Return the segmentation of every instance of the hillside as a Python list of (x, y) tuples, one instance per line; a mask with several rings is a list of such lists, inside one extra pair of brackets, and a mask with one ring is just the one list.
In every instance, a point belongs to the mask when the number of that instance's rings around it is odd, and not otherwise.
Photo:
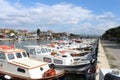
[(119, 26), (115, 28), (110, 28), (109, 30), (105, 31), (106, 32), (102, 35), (102, 39), (110, 40), (113, 41), (113, 40), (117, 42), (120, 42), (120, 26)]

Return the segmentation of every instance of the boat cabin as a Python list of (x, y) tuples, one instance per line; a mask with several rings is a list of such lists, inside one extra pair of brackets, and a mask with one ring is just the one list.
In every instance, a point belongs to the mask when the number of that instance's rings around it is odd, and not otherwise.
[(37, 45), (27, 45), (29, 46), (25, 46), (27, 50), (27, 52), (28, 52), (30, 57), (43, 61), (50, 63), (48, 64), (62, 65), (69, 65), (73, 63), (74, 61), (71, 55), (70, 54), (63, 51), (56, 51), (51, 49), (50, 47)]

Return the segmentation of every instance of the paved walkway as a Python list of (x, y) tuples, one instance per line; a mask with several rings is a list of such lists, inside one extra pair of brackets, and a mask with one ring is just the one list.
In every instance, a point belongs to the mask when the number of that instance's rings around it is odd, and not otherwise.
[(102, 40), (102, 44), (104, 48), (106, 54), (111, 68), (115, 68), (120, 69), (120, 44), (118, 44), (115, 42), (114, 41)]
[(98, 67), (99, 68), (110, 68), (108, 61), (106, 56), (102, 45), (100, 41), (99, 43), (99, 47), (98, 56), (98, 65), (97, 63)]
[(97, 73), (96, 80), (99, 80), (99, 69), (102, 68), (106, 69), (110, 69), (110, 67), (106, 56), (102, 45), (100, 41), (99, 42), (98, 55), (98, 61), (97, 65), (98, 69), (97, 67)]

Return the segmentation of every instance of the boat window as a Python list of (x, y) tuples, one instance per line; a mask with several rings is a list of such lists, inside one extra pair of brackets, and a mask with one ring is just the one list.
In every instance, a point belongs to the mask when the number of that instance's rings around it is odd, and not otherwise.
[(60, 60), (54, 59), (54, 63), (58, 64), (62, 64), (64, 63)]
[(5, 59), (5, 54), (2, 52), (0, 52), (0, 59)]
[(43, 48), (41, 49), (42, 53), (45, 53), (45, 49)]
[(50, 52), (50, 49), (47, 49), (48, 52)]
[(44, 53), (46, 53), (47, 52), (45, 47), (44, 49)]
[(56, 48), (59, 49), (59, 47)]
[(9, 61), (10, 60), (15, 59), (14, 54), (8, 54)]
[(22, 58), (22, 57), (21, 53), (16, 53), (17, 58)]
[(37, 53), (40, 54), (41, 53), (41, 49), (37, 49)]
[(17, 71), (24, 73), (25, 73), (25, 70), (21, 68), (17, 68)]
[(43, 71), (43, 69), (44, 68), (40, 67), (40, 70)]
[(48, 50), (49, 49), (45, 48), (45, 52), (48, 52)]
[(51, 63), (52, 62), (51, 58), (45, 57), (43, 57), (43, 61)]
[(22, 52), (23, 56), (26, 57), (27, 57), (27, 54), (24, 52)]
[(35, 49), (30, 49), (30, 54), (35, 55), (36, 53), (35, 54)]
[(55, 50), (50, 51), (53, 52), (55, 52)]
[(68, 44), (71, 45), (71, 43)]
[(51, 52), (51, 49), (48, 49), (48, 52)]
[(86, 61), (88, 59), (81, 59), (81, 61)]
[(62, 55), (62, 57), (67, 57), (67, 55)]
[(50, 49), (47, 49), (47, 52), (50, 52)]

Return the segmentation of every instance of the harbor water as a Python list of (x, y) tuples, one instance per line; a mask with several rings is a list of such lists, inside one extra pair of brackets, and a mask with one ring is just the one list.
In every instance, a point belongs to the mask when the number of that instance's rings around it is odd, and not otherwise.
[[(45, 41), (29, 40), (27, 41), (13, 41), (15, 42), (11, 41), (0, 41), (0, 45), (8, 45), (9, 46), (14, 45), (15, 47), (24, 49), (24, 46), (27, 45), (35, 45), (46, 44), (50, 42), (49, 40)], [(89, 80), (87, 79), (86, 79), (86, 75), (82, 74), (68, 73), (66, 73), (63, 77), (58, 80)], [(0, 79), (1, 80), (2, 80), (2, 78)]]

